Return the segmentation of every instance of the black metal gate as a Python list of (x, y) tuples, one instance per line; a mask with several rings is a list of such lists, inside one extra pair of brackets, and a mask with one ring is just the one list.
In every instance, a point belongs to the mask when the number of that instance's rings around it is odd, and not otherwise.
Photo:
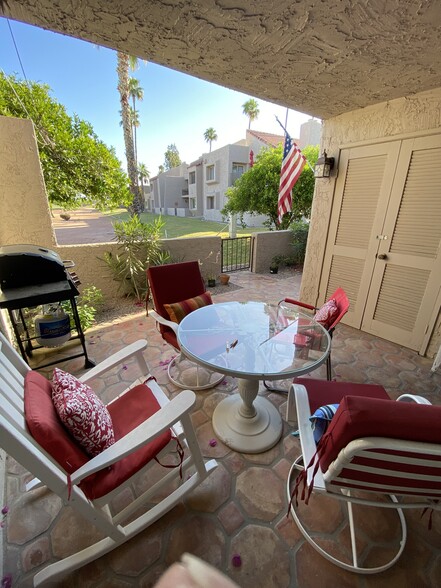
[(247, 236), (245, 237), (230, 238), (222, 239), (221, 243), (222, 261), (222, 272), (229, 272), (247, 269), (250, 269), (252, 261), (252, 236)]

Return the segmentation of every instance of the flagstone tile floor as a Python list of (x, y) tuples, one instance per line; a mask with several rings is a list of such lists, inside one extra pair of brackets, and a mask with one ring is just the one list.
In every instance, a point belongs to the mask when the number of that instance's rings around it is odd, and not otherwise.
[[(441, 585), (441, 515), (434, 513), (432, 530), (428, 530), (428, 520), (418, 512), (406, 513), (410, 535), (400, 561), (391, 570), (371, 576), (359, 576), (336, 567), (315, 552), (303, 538), (287, 511), (286, 482), (289, 467), (299, 452), (299, 443), (285, 422), (281, 441), (270, 450), (258, 455), (236, 453), (219, 441), (212, 447), (209, 442), (216, 436), (210, 423), (214, 407), (235, 388), (235, 379), (228, 377), (213, 390), (197, 392), (197, 403), (192, 417), (204, 457), (218, 459), (218, 468), (195, 492), (154, 525), (121, 547), (58, 582), (56, 586), (109, 588), (135, 586), (151, 588), (162, 573), (186, 551), (194, 553), (228, 575), (242, 588), (434, 588)], [(10, 458), (5, 459), (5, 503), (9, 508), (2, 531), (4, 547), (3, 574), (15, 587), (26, 588), (32, 586), (32, 576), (45, 564), (75, 551), (91, 542), (95, 532), (56, 497), (43, 489), (26, 494), (23, 485), (32, 476)], [(404, 392), (421, 394), (440, 405), (441, 375), (430, 371), (432, 362), (407, 349), (341, 324), (337, 329), (332, 344), (333, 373), (335, 380), (383, 384), (393, 398)], [(149, 344), (146, 354), (152, 373), (171, 398), (179, 392), (167, 379), (166, 364), (173, 354), (160, 338), (152, 318), (140, 313), (130, 318), (100, 325), (86, 333), (89, 355), (97, 361), (139, 338), (146, 338)], [(232, 273), (231, 280), (237, 289), (218, 288), (214, 297), (215, 302), (231, 300), (256, 300), (276, 303), (282, 296), (298, 296), (301, 276), (298, 272), (286, 271), (277, 275), (256, 275), (246, 272)], [(302, 508), (308, 523), (316, 526), (319, 540), (337, 553), (348, 553), (348, 534), (341, 507), (321, 498)], [(362, 518), (360, 551), (371, 561), (379, 562), (392, 551), (397, 524), (392, 513), (375, 511)], [(95, 380), (94, 389), (107, 402), (133, 377), (134, 366), (129, 364), (102, 380)], [(259, 393), (267, 396), (285, 415), (286, 395), (267, 392), (262, 385)], [(84, 370), (83, 357), (57, 364), (64, 369), (80, 375)], [(326, 379), (323, 366), (309, 377)], [(128, 489), (119, 499), (122, 503), (133, 496)], [(241, 566), (233, 566), (233, 555), (240, 555)], [(65, 345), (57, 352), (69, 356), (69, 346)], [(37, 353), (33, 361), (42, 363), (43, 357)], [(374, 539), (375, 532), (383, 533), (380, 541)]]

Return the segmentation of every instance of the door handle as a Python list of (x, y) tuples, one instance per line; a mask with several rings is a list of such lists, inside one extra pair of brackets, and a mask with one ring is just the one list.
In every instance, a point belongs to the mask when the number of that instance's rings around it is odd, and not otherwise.
[(385, 260), (388, 258), (386, 254), (377, 254), (376, 256), (378, 259)]

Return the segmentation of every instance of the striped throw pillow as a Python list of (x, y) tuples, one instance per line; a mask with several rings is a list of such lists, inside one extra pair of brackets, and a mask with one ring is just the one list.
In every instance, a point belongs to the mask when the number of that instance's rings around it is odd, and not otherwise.
[(211, 294), (207, 291), (200, 295), (183, 301), (171, 304), (164, 304), (164, 308), (169, 315), (171, 321), (179, 324), (187, 314), (197, 309), (207, 305), (212, 304)]

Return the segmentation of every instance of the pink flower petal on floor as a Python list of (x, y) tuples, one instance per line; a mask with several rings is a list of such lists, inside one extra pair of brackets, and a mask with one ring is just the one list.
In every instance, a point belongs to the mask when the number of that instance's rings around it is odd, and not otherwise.
[(9, 511), (9, 507), (6, 505), (2, 508), (1, 513), (1, 514), (6, 515)]
[(2, 578), (1, 583), (1, 587), (4, 588), (11, 588), (12, 586), (12, 576), (11, 574), (7, 574)]
[(123, 370), (127, 370), (128, 368), (128, 366), (127, 365), (123, 365), (122, 368)]
[(213, 438), (209, 442), (209, 446), (211, 447), (215, 447), (217, 444), (217, 440)]
[(241, 567), (242, 563), (241, 556), (238, 554), (234, 554), (232, 557), (232, 563), (233, 567)]

